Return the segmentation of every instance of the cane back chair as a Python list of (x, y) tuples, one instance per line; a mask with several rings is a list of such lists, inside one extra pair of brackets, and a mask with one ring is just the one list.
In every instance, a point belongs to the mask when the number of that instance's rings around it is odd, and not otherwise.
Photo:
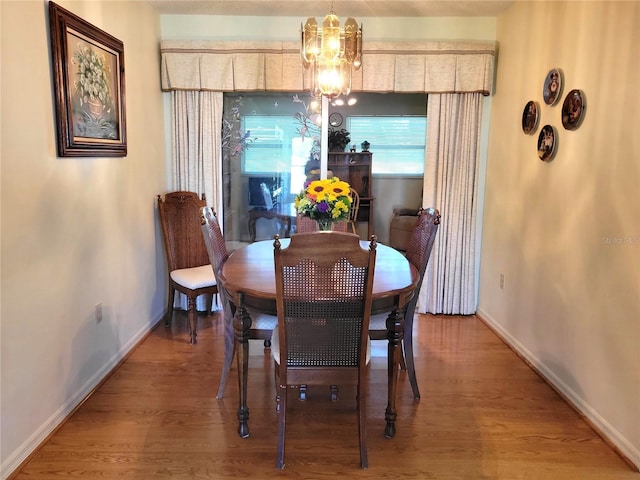
[(277, 468), (284, 469), (285, 432), (288, 388), (299, 385), (356, 385), (358, 424), (361, 468), (367, 468), (366, 425), (367, 372), (370, 354), (368, 327), (370, 316), (377, 241), (373, 237), (368, 250), (361, 249), (358, 236), (350, 233), (328, 231), (313, 233), (303, 233), (292, 236), (288, 247), (283, 249), (277, 236), (274, 242), (274, 255), (278, 325), (274, 331), (272, 346), (277, 393), (278, 423)]
[[(415, 310), (424, 276), (431, 253), (440, 222), (439, 210), (432, 208), (420, 210), (407, 247), (406, 256), (409, 262), (418, 270), (420, 277), (412, 297), (406, 307), (404, 315), (403, 359), (415, 399), (420, 399), (420, 394), (416, 377), (413, 350), (413, 325)], [(372, 340), (387, 340), (387, 334), (386, 326), (387, 314), (379, 314), (371, 317), (369, 335)]]
[(170, 327), (176, 290), (186, 295), (188, 300), (188, 315), (190, 334), (190, 343), (195, 345), (197, 333), (196, 326), (197, 321), (196, 304), (197, 297), (204, 294), (208, 295), (207, 312), (211, 310), (213, 298), (218, 292), (216, 281), (210, 266), (207, 252), (200, 229), (200, 209), (206, 205), (205, 194), (199, 199), (197, 193), (186, 191), (167, 192), (163, 200), (161, 196), (157, 197), (158, 207), (162, 228), (169, 275), (168, 302), (165, 317), (165, 325)]
[[(219, 279), (219, 272), (229, 255), (223, 235), (215, 212), (212, 207), (203, 207), (201, 213), (201, 229), (213, 272), (215, 276), (222, 305), (224, 322), (224, 336), (225, 344), (224, 357), (217, 395), (218, 400), (223, 398), (225, 386), (235, 353), (235, 343), (233, 323), (235, 307), (222, 283)], [(262, 339), (265, 343), (265, 347), (269, 347), (273, 330), (277, 323), (277, 317), (265, 314), (250, 312), (252, 324), (249, 334), (249, 339)]]

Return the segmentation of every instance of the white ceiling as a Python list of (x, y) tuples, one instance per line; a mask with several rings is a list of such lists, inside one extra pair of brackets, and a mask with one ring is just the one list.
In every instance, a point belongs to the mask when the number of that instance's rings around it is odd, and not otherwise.
[(317, 1), (313, 0), (146, 0), (161, 14), (215, 15), (305, 17), (314, 16), (321, 17), (329, 13), (332, 2), (337, 15), (341, 17), (351, 16), (356, 17), (427, 17), (442, 16), (495, 17), (510, 7), (516, 0), (344, 0), (337, 0), (333, 2), (326, 0)]

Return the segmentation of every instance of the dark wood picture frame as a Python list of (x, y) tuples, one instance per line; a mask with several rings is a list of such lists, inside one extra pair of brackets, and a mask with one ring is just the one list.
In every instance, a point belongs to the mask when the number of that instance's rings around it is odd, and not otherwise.
[(56, 116), (58, 157), (123, 157), (127, 155), (125, 102), (124, 59), (124, 47), (122, 42), (53, 2), (49, 2), (49, 17)]

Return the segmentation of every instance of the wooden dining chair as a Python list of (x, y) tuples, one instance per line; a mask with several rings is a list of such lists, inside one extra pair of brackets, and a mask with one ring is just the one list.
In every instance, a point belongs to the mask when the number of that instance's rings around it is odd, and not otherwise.
[(351, 206), (349, 214), (349, 218), (347, 222), (348, 228), (351, 232), (355, 234), (357, 233), (356, 229), (356, 225), (357, 221), (360, 202), (360, 197), (358, 193), (354, 188), (350, 188), (350, 196), (352, 200)]
[[(419, 210), (417, 219), (407, 246), (406, 254), (407, 260), (419, 271), (419, 279), (412, 296), (406, 307), (404, 314), (404, 334), (402, 343), (403, 357), (403, 362), (407, 372), (415, 399), (419, 399), (420, 395), (415, 370), (415, 364), (413, 352), (413, 321), (419, 294), (440, 222), (440, 215), (438, 210), (433, 208)], [(370, 322), (369, 333), (371, 340), (388, 340), (386, 322), (388, 315), (384, 313), (372, 316)]]
[[(235, 313), (235, 306), (227, 291), (220, 280), (220, 270), (229, 256), (225, 241), (215, 212), (212, 207), (203, 207), (201, 211), (201, 228), (202, 234), (214, 276), (215, 276), (222, 305), (224, 324), (224, 339), (225, 343), (223, 364), (216, 398), (223, 398), (224, 391), (235, 353), (235, 336), (233, 324), (233, 320)], [(277, 317), (270, 315), (249, 311), (252, 318), (252, 327), (249, 332), (249, 339), (262, 339), (266, 348), (270, 347), (272, 333), (277, 323)]]
[(207, 252), (200, 229), (200, 209), (206, 205), (206, 198), (203, 193), (200, 199), (197, 193), (186, 191), (176, 191), (165, 194), (164, 200), (159, 194), (157, 200), (163, 235), (168, 268), (168, 302), (165, 317), (165, 326), (170, 327), (176, 292), (180, 292), (187, 296), (188, 302), (187, 308), (190, 334), (190, 343), (195, 345), (197, 334), (197, 297), (204, 294), (208, 295), (207, 304), (207, 312), (211, 311), (213, 298), (218, 292), (215, 277), (211, 269)]
[(272, 345), (277, 396), (278, 426), (277, 468), (284, 468), (285, 435), (288, 389), (298, 385), (356, 385), (356, 391), (361, 468), (367, 468), (366, 425), (367, 374), (370, 355), (370, 343), (368, 335), (377, 242), (373, 236), (368, 250), (360, 248), (358, 236), (348, 233), (328, 231), (316, 233), (303, 233), (292, 236), (288, 247), (283, 249), (277, 236), (274, 242), (274, 255), (278, 325), (274, 331)]

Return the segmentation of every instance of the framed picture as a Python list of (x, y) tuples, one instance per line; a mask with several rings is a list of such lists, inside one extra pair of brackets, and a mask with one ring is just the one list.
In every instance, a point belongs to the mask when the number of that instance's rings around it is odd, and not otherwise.
[(538, 155), (541, 161), (548, 161), (552, 159), (556, 152), (557, 136), (554, 127), (550, 125), (545, 125), (541, 130), (538, 139)]
[(538, 126), (539, 116), (539, 111), (538, 104), (534, 101), (529, 101), (525, 106), (522, 116), (522, 129), (525, 134), (533, 134)]
[(49, 14), (56, 117), (58, 157), (124, 157), (127, 153), (125, 104), (124, 49), (122, 42), (54, 3), (49, 1)]
[(551, 69), (548, 73), (545, 79), (543, 90), (543, 97), (545, 104), (550, 105), (556, 104), (561, 97), (563, 80), (562, 76), (562, 72), (558, 69)]
[(575, 89), (569, 92), (565, 98), (562, 108), (562, 123), (564, 128), (568, 130), (574, 130), (578, 128), (582, 122), (585, 112), (586, 106), (583, 92), (579, 90)]

